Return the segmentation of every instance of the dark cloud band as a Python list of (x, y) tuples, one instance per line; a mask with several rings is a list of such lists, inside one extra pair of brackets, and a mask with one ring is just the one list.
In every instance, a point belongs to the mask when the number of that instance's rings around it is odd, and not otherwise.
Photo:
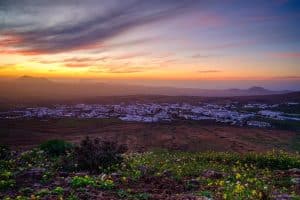
[[(20, 38), (21, 42), (12, 46), (22, 52), (53, 53), (61, 52), (83, 48), (93, 48), (93, 45), (101, 43), (135, 27), (149, 23), (165, 19), (172, 16), (182, 13), (188, 9), (192, 9), (197, 1), (189, 0), (166, 0), (162, 1), (156, 0), (128, 0), (126, 1), (113, 1), (109, 4), (105, 1), (89, 1), (78, 4), (78, 9), (84, 8), (84, 18), (78, 20), (64, 19), (67, 12), (76, 12), (76, 1), (53, 1), (34, 3), (35, 1), (8, 1), (0, 4), (2, 18), (4, 18), (4, 24), (0, 30), (0, 35), (13, 35)], [(11, 13), (22, 15), (27, 19), (20, 22), (14, 21), (10, 19), (6, 19), (5, 13)], [(65, 7), (73, 10), (60, 10), (60, 13), (56, 12), (51, 13), (51, 9), (57, 12), (57, 6), (63, 7), (65, 3), (69, 5)], [(90, 9), (88, 8), (98, 7), (100, 12), (85, 13)], [(46, 24), (51, 22), (52, 26), (42, 25), (42, 23)], [(41, 13), (41, 10), (52, 14), (47, 14)], [(60, 22), (54, 23), (55, 19)], [(52, 17), (46, 19), (47, 15)], [(15, 16), (16, 20), (19, 17)]]

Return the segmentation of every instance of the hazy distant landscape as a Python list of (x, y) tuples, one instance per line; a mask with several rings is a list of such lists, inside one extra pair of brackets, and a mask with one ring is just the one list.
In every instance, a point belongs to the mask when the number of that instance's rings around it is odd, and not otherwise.
[(121, 85), (102, 83), (64, 83), (52, 81), (45, 78), (36, 78), (27, 76), (23, 76), (15, 80), (7, 81), (2, 81), (0, 85), (0, 98), (1, 102), (16, 102), (23, 103), (43, 101), (71, 101), (89, 100), (94, 99), (100, 96), (115, 96), (138, 95), (153, 95), (176, 96), (190, 96), (213, 97), (249, 96), (291, 93), (293, 91), (272, 91), (258, 86), (254, 86), (248, 89), (244, 89), (210, 90), (206, 89), (184, 88), (160, 87), (156, 87), (133, 85)]
[[(160, 131), (153, 131), (153, 133), (144, 134), (150, 130), (146, 127), (169, 127), (168, 130), (176, 130), (177, 124), (184, 127), (188, 130), (190, 125), (199, 127), (201, 130), (210, 129), (214, 126), (225, 128), (230, 135), (235, 134), (239, 138), (246, 138), (244, 134), (240, 135), (241, 129), (250, 132), (249, 140), (257, 141), (257, 132), (270, 138), (269, 142), (263, 144), (270, 145), (267, 149), (274, 148), (272, 138), (273, 136), (281, 138), (288, 137), (287, 144), (275, 147), (293, 150), (299, 149), (290, 148), (292, 143), (298, 144), (300, 127), (300, 93), (295, 92), (293, 93), (255, 96), (223, 97), (213, 97), (150, 95), (108, 96), (101, 97), (65, 99), (64, 101), (53, 100), (43, 101), (37, 100), (33, 101), (22, 98), (18, 103), (2, 104), (2, 111), (0, 111), (0, 117), (2, 132), (4, 133), (9, 132), (3, 138), (2, 143), (9, 143), (18, 148), (22, 148), (22, 142), (16, 142), (16, 137), (25, 136), (28, 142), (24, 142), (24, 146), (36, 144), (36, 138), (28, 136), (32, 134), (47, 133), (46, 136), (39, 136), (37, 141), (50, 139), (54, 137), (63, 138), (66, 136), (71, 140), (78, 140), (78, 131), (81, 135), (80, 130), (86, 130), (80, 138), (90, 134), (89, 132), (95, 133), (94, 137), (98, 136), (102, 134), (101, 126), (108, 126), (108, 135), (123, 134), (118, 131), (126, 130), (124, 137), (130, 137), (131, 131), (127, 130), (130, 127), (140, 127), (138, 131), (132, 131), (138, 141), (134, 143), (141, 148), (164, 147), (164, 143), (154, 142), (155, 146), (147, 145), (143, 143), (144, 139), (140, 139), (146, 137), (152, 140), (164, 137)], [(188, 145), (194, 146), (184, 139), (177, 140), (177, 136), (171, 136), (178, 142), (184, 142), (187, 146), (182, 146), (173, 142), (171, 143), (181, 149), (190, 149)], [(69, 131), (64, 132), (65, 128), (57, 128), (62, 121), (66, 121), (71, 126)], [(222, 147), (216, 143), (210, 148), (210, 144), (205, 145), (208, 150), (216, 150)], [(255, 147), (261, 143), (253, 143), (252, 151), (260, 151), (263, 147)], [(191, 132), (185, 131), (183, 127), (181, 135), (188, 136)], [(41, 131), (35, 127), (39, 123), (43, 124)], [(132, 142), (125, 140), (126, 144), (131, 146)], [(120, 130), (113, 131), (117, 126), (120, 126)], [(240, 146), (242, 149), (249, 145), (244, 144)], [(220, 136), (222, 142), (227, 137)], [(211, 136), (215, 135), (219, 137), (217, 133), (212, 132)], [(129, 126), (123, 130), (122, 126)], [(47, 126), (48, 123), (55, 124)], [(27, 139), (31, 138), (32, 142)], [(226, 150), (234, 150), (230, 148)]]

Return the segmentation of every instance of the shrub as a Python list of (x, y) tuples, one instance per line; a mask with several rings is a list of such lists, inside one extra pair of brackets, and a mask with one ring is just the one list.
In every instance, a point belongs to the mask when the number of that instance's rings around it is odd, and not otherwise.
[(0, 173), (0, 190), (5, 190), (11, 188), (15, 186), (15, 181), (12, 176), (12, 172), (7, 171), (3, 171), (5, 172)]
[(57, 195), (63, 195), (64, 193), (64, 189), (61, 187), (57, 187), (51, 192)]
[(73, 172), (77, 171), (77, 166), (78, 166), (74, 152), (73, 150), (65, 155), (60, 157), (55, 164), (55, 167), (58, 169), (63, 170), (61, 171)]
[(22, 195), (27, 196), (28, 196), (35, 191), (33, 189), (29, 187), (24, 187), (26, 188), (21, 188), (19, 191)]
[(5, 190), (9, 188), (11, 188), (15, 186), (15, 181), (13, 179), (9, 179), (7, 180), (0, 180), (0, 190)]
[(50, 194), (50, 190), (47, 188), (43, 188), (45, 189), (39, 189), (41, 190), (37, 191), (36, 195), (39, 196), (44, 197)]
[(72, 148), (72, 144), (63, 140), (50, 140), (46, 142), (41, 144), (40, 147), (43, 150), (47, 153), (52, 156), (58, 156), (63, 155), (69, 150)]
[(114, 180), (107, 179), (106, 180), (102, 180), (97, 182), (98, 187), (102, 189), (105, 189), (110, 190), (114, 188), (115, 186), (114, 182), (112, 181)]
[(80, 177), (81, 176), (76, 176), (72, 178), (71, 182), (71, 186), (75, 188), (85, 187), (89, 185), (91, 186), (95, 186), (95, 184), (96, 184), (94, 179), (88, 176)]
[(126, 146), (122, 145), (118, 145), (117, 143), (109, 141), (101, 141), (97, 138), (93, 140), (87, 137), (87, 138), (82, 141), (80, 145), (80, 146), (75, 148), (75, 155), (77, 159), (78, 165), (79, 168), (83, 170), (87, 170), (91, 172), (100, 172), (104, 170), (110, 170), (114, 167), (121, 163), (123, 159), (121, 154), (125, 153), (127, 150)]
[(0, 160), (6, 160), (10, 158), (11, 154), (11, 152), (8, 146), (4, 145), (0, 145)]

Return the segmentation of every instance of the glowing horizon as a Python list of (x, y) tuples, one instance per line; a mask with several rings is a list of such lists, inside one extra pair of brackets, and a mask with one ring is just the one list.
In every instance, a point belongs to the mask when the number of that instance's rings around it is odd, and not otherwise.
[(123, 1), (115, 0), (102, 2), (91, 0), (82, 2), (74, 1), (38, 1), (26, 0), (21, 2), (13, 0), (0, 3), (0, 18), (3, 22), (0, 28), (0, 77), (13, 78), (25, 75), (59, 79), (139, 80), (186, 81), (187, 87), (189, 81), (232, 81), (239, 80), (243, 81), (252, 80), (255, 86), (255, 80), (271, 81), (286, 80), (294, 88), (300, 84), (300, 28), (297, 24), (300, 18), (300, 3), (294, 0), (284, 0), (256, 1), (246, 2), (231, 0), (221, 2), (209, 1), (177, 0), (158, 1), (130, 0)]

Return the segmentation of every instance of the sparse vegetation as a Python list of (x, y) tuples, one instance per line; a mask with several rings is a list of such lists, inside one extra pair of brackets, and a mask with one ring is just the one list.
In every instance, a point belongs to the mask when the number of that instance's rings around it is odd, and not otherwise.
[[(78, 165), (77, 159), (96, 151), (96, 153), (87, 158), (101, 158), (106, 164), (101, 166), (98, 162), (90, 164), (83, 168), (74, 166), (72, 171), (65, 170), (60, 159), (68, 155), (60, 155), (56, 157), (38, 149), (34, 149), (23, 152), (14, 152), (9, 160), (0, 159), (0, 198), (5, 199), (67, 199), (71, 200), (84, 199), (91, 199), (101, 194), (112, 199), (133, 199), (140, 200), (173, 198), (182, 199), (189, 195), (191, 198), (202, 197), (217, 199), (271, 199), (281, 195), (287, 196), (292, 199), (297, 199), (300, 195), (295, 182), (295, 178), (300, 168), (300, 155), (296, 153), (289, 153), (281, 151), (275, 151), (264, 153), (247, 153), (243, 154), (219, 152), (182, 152), (178, 151), (172, 152), (163, 150), (142, 153), (120, 154), (124, 151), (122, 146), (98, 140), (85, 139), (76, 149), (77, 153), (66, 153), (73, 156), (68, 159), (76, 159), (69, 165)], [(77, 152), (84, 152), (82, 155)]]
[(71, 186), (75, 188), (90, 186), (94, 186), (95, 184), (95, 180), (92, 178), (86, 175), (87, 176), (82, 177), (76, 176), (72, 178), (71, 182)]
[(75, 148), (75, 153), (79, 168), (85, 170), (87, 170), (91, 172), (101, 172), (105, 170), (111, 170), (121, 163), (123, 158), (122, 158), (121, 154), (125, 153), (127, 149), (126, 146), (122, 145), (118, 145), (117, 143), (110, 141), (102, 141), (98, 139), (97, 138), (93, 140), (87, 137), (87, 138), (82, 141), (80, 145), (80, 146)]

